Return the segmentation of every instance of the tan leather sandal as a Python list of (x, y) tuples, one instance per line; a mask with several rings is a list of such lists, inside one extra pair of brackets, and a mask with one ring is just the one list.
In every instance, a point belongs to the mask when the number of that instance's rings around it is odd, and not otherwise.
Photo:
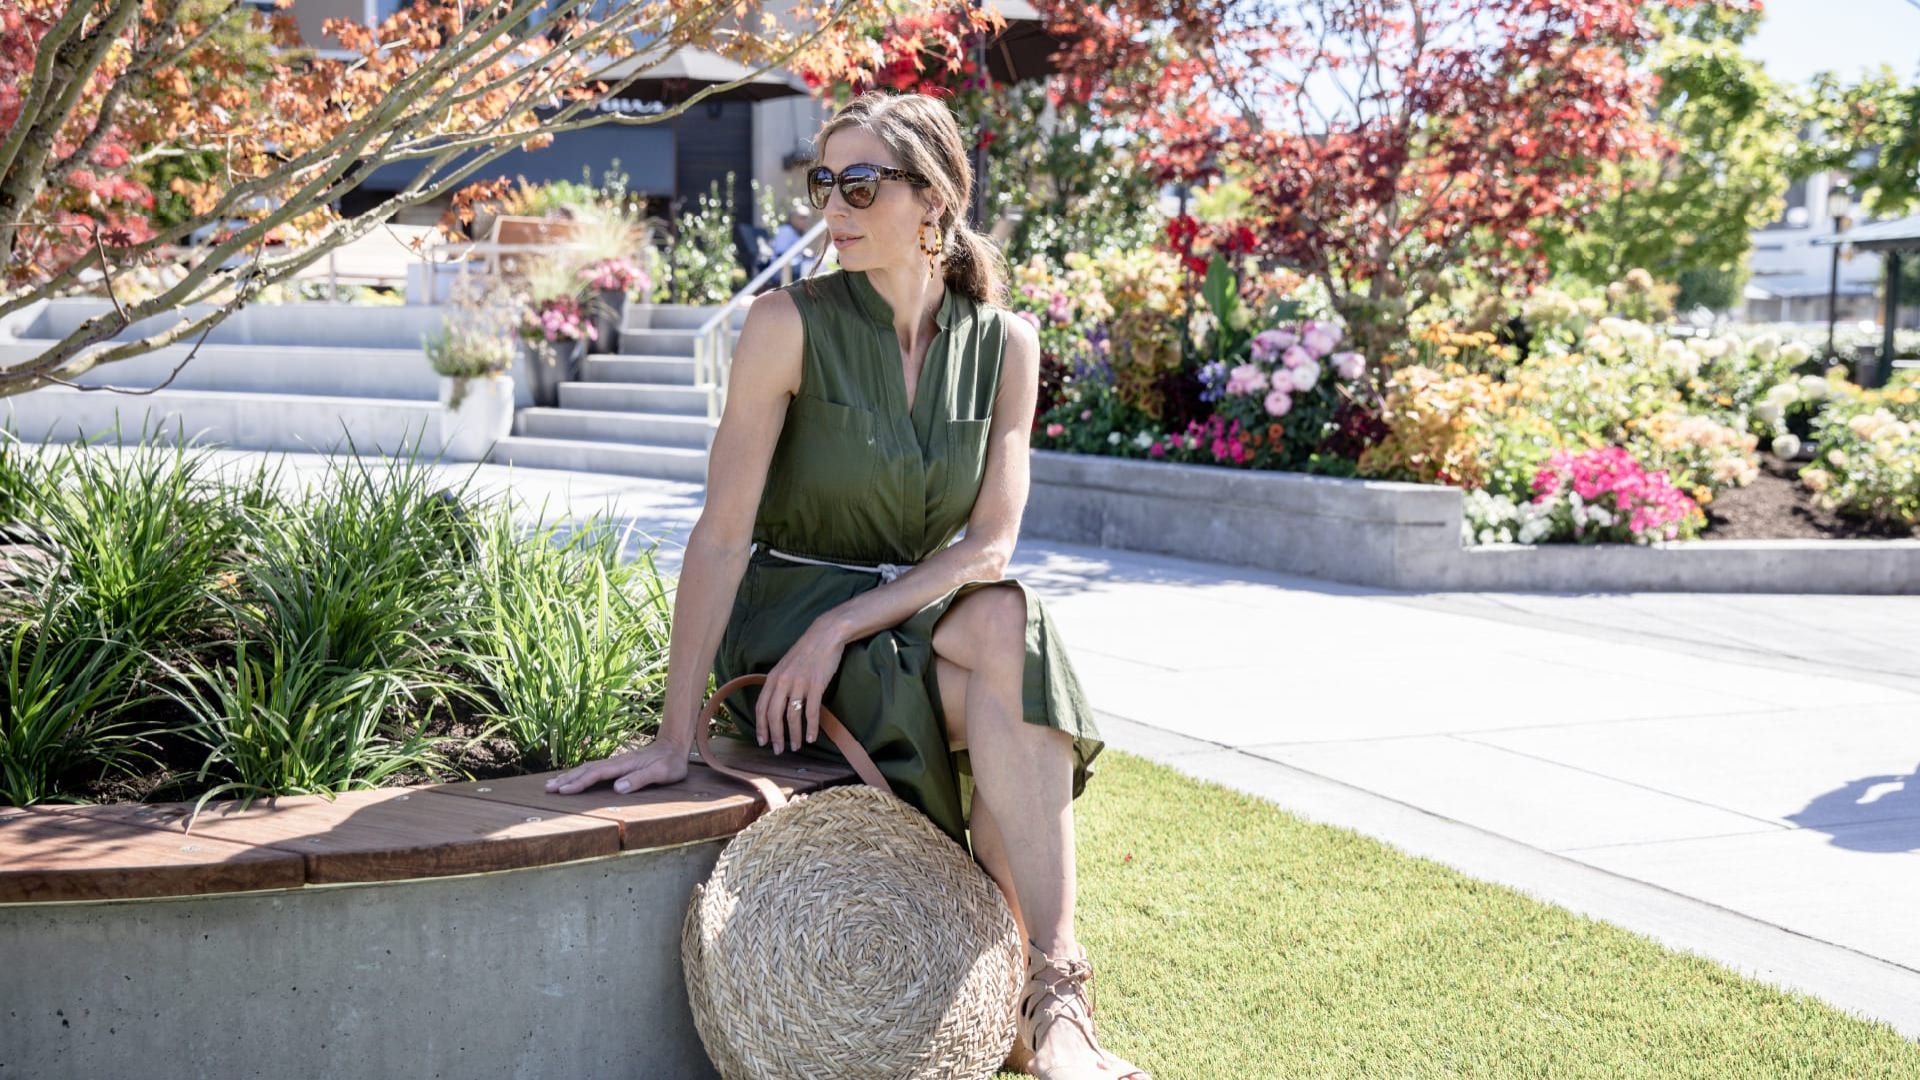
[[(1083, 957), (1049, 957), (1030, 940), (1027, 944), (1028, 981), (1019, 1006), (1018, 1031), (1014, 1052), (1008, 1059), (1011, 1068), (1050, 1080), (1153, 1080), (1149, 1073), (1099, 1047), (1092, 1020), (1095, 1004), (1090, 983), (1094, 976), (1090, 961)], [(1098, 1066), (1043, 1074), (1037, 1070), (1035, 1054), (1041, 1035), (1062, 1018), (1075, 1025), (1102, 1060)]]

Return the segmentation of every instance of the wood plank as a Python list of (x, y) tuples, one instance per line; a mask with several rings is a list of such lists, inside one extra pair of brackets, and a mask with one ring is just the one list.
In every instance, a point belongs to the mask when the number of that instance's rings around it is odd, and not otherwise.
[[(696, 759), (683, 781), (624, 794), (614, 792), (609, 781), (575, 794), (550, 793), (543, 788), (546, 780), (561, 770), (523, 776), (431, 786), (431, 790), (447, 794), (503, 802), (551, 813), (580, 813), (619, 823), (623, 850), (644, 849), (728, 837), (745, 828), (764, 811), (764, 803), (745, 783), (716, 772)], [(716, 754), (730, 766), (741, 767), (766, 775), (788, 796), (857, 780), (850, 768), (829, 763), (796, 764), (794, 760), (780, 761), (770, 751), (730, 738), (724, 751), (719, 748), (723, 740), (714, 740)]]
[[(378, 881), (515, 869), (610, 854), (619, 851), (619, 828), (613, 821), (562, 811), (540, 812), (521, 806), (458, 798), (421, 788), (391, 788), (327, 796), (294, 796), (255, 800), (245, 811), (236, 810), (237, 800), (210, 801), (188, 834), (298, 853), (305, 858), (309, 884)], [(169, 831), (182, 830), (191, 803), (145, 805), (125, 804), (76, 808), (69, 813)]]
[(97, 818), (37, 810), (0, 813), (0, 903), (132, 899), (299, 887), (305, 885), (305, 860), (297, 854), (198, 836), (188, 837)]

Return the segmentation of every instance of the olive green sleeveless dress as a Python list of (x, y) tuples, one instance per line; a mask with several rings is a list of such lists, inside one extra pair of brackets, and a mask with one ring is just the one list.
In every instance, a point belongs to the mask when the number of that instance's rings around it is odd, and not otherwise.
[[(754, 548), (713, 665), (720, 685), (743, 674), (769, 672), (820, 614), (885, 582), (874, 572), (788, 561), (765, 550), (863, 566), (918, 563), (953, 542), (968, 520), (983, 478), (990, 415), (997, 394), (1009, 312), (948, 290), (935, 318), (939, 328), (926, 353), (913, 402), (909, 403), (891, 308), (862, 272), (840, 271), (786, 286), (805, 323), (803, 376), (774, 453), (753, 530)], [(968, 751), (949, 751), (931, 644), (936, 623), (959, 596), (994, 582), (976, 580), (961, 584), (896, 626), (850, 643), (822, 701), (860, 742), (895, 791), (964, 847), (973, 787)], [(1067, 731), (1073, 736), (1072, 796), (1080, 796), (1104, 742), (1044, 603), (1023, 583), (1008, 577), (1001, 584), (1022, 590), (1027, 611), (1022, 702), (1025, 721)], [(733, 694), (726, 711), (744, 738), (754, 738), (754, 704), (761, 686)], [(801, 747), (799, 755), (844, 763), (844, 756), (823, 736)]]

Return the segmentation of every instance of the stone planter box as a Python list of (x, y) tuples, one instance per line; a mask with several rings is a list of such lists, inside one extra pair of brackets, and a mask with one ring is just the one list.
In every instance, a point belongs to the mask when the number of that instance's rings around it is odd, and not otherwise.
[[(347, 1076), (714, 1077), (687, 1006), (679, 956), (680, 928), (693, 886), (706, 878), (726, 841), (765, 809), (747, 787), (696, 762), (682, 783), (619, 796), (608, 785), (574, 796), (546, 794), (543, 774), (485, 781), (258, 801), (242, 813), (230, 802), (211, 802), (188, 833), (181, 830), (190, 803), (0, 809), (0, 1015), (6, 1018), (0, 1058), (6, 1074), (48, 1080), (110, 1076), (331, 1078)], [(851, 771), (771, 752), (735, 738), (715, 738), (716, 754), (772, 778), (790, 795), (855, 779)]]
[(1811, 540), (1691, 541), (1649, 545), (1495, 545), (1463, 548), (1459, 540), (1464, 514), (1464, 491), (1443, 486), (1251, 471), (1034, 450), (1023, 530), (1034, 537), (1210, 561), (1390, 589), (1426, 591), (1664, 591), (1872, 594), (1920, 594), (1920, 540)]

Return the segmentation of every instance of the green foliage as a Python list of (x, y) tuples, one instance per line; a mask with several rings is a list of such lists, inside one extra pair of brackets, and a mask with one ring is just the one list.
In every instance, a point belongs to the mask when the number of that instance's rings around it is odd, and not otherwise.
[(1891, 217), (1920, 211), (1920, 81), (1907, 83), (1885, 66), (1850, 86), (1830, 72), (1816, 77), (1808, 94), (1807, 117), (1821, 135), (1800, 145), (1792, 166), (1797, 176), (1830, 169), (1849, 172), (1857, 206), (1872, 215)]
[(0, 804), (22, 806), (59, 798), (56, 783), (62, 775), (84, 765), (117, 767), (138, 754), (136, 734), (128, 724), (115, 721), (128, 704), (122, 683), (137, 655), (120, 637), (102, 634), (88, 612), (74, 603), (79, 592), (69, 583), (52, 577), (42, 583), (40, 592), (28, 594), (24, 612), (14, 607), (20, 597), (10, 596), (10, 613), (19, 620), (0, 624)]
[(322, 480), (296, 493), (271, 469), (215, 476), (210, 451), (173, 445), (33, 451), (10, 444), (0, 452), (0, 522), (12, 547), (0, 561), (0, 804), (72, 799), (110, 771), (142, 779), (136, 761), (173, 771), (152, 777), (169, 798), (333, 792), (450, 771), (442, 740), (428, 736), (425, 721), (457, 703), (493, 725), (467, 737), (484, 740), (506, 725), (525, 764), (575, 761), (611, 752), (627, 735), (654, 725), (663, 699), (670, 605), (651, 561), (622, 561), (621, 538), (593, 526), (571, 533), (517, 525), (504, 502), (479, 514), (466, 506), (464, 482), (444, 490), (437, 469), (413, 456), (390, 460), (332, 459)]
[[(1125, 135), (1092, 106), (1062, 100), (1047, 112), (1047, 92), (1043, 82), (996, 88), (985, 100), (986, 124), (1005, 135), (992, 141), (988, 153), (994, 216), (1018, 215), (1005, 247), (1009, 263), (1023, 263), (1036, 254), (1060, 264), (1069, 252), (1097, 253), (1154, 246), (1163, 223), (1156, 208), (1158, 185)], [(961, 131), (975, 130), (982, 118), (961, 116)]]
[(1605, 165), (1606, 184), (1613, 194), (1576, 229), (1557, 230), (1544, 237), (1554, 271), (1603, 285), (1640, 266), (1662, 281), (1679, 281), (1684, 274), (1709, 308), (1723, 310), (1728, 277), (1740, 277), (1751, 231), (1778, 217), (1790, 176), (1781, 164), (1792, 159), (1800, 116), (1792, 96), (1769, 78), (1759, 63), (1741, 52), (1741, 42), (1757, 26), (1758, 12), (1716, 5), (1663, 5), (1653, 13), (1664, 32), (1646, 64), (1661, 81), (1654, 119), (1671, 143), (1660, 155)]
[(746, 280), (746, 271), (739, 266), (733, 232), (736, 218), (733, 190), (734, 176), (729, 172), (724, 187), (716, 180), (705, 194), (699, 196), (697, 209), (680, 214), (674, 239), (666, 253), (667, 303), (713, 305), (725, 303)]
[(475, 568), (471, 613), (460, 633), (457, 664), (477, 691), (481, 716), (502, 728), (531, 768), (559, 768), (618, 752), (623, 735), (663, 701), (671, 606), (653, 569), (651, 548), (636, 563), (619, 561), (625, 533), (592, 523), (564, 538), (551, 528), (523, 535), (503, 508), (491, 514), (482, 532), (482, 556)]

